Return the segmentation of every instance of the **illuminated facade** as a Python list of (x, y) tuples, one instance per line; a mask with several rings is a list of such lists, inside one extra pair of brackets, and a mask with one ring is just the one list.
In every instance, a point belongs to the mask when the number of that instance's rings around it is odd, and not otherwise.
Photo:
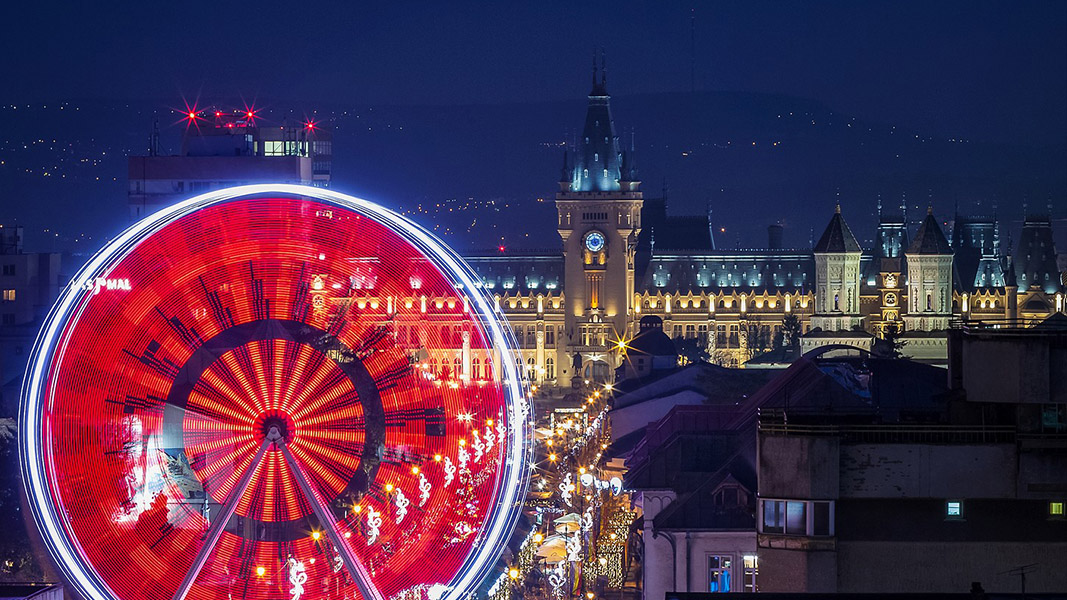
[(467, 257), (514, 327), (524, 366), (533, 383), (567, 386), (578, 380), (609, 381), (622, 360), (617, 343), (635, 336), (641, 316), (658, 315), (669, 337), (691, 339), (720, 364), (738, 366), (790, 339), (782, 321), (793, 314), (799, 322), (803, 352), (831, 344), (871, 350), (875, 338), (890, 334), (903, 343), (902, 352), (919, 360), (942, 363), (947, 355), (945, 330), (951, 323), (963, 320), (1031, 324), (1063, 309), (1063, 288), (1048, 216), (1029, 216), (1015, 255), (1001, 256), (997, 218), (955, 217), (951, 242), (932, 214), (926, 215), (911, 242), (905, 207), (894, 213), (880, 207), (875, 248), (862, 249), (839, 207), (811, 249), (781, 249), (780, 230), (771, 232), (768, 249), (716, 250), (708, 216), (668, 217), (662, 200), (643, 198), (632, 151), (622, 151), (615, 131), (604, 76), (595, 72), (584, 127), (573, 151), (565, 155), (555, 204), (562, 248), (548, 252), (495, 252)]

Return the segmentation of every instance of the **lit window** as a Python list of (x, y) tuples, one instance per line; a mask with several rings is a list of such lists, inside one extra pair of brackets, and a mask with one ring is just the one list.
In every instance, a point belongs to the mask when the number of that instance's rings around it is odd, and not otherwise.
[(786, 534), (804, 535), (807, 533), (806, 528), (806, 504), (803, 502), (795, 502), (791, 501), (786, 503)]
[(743, 574), (742, 589), (743, 592), (758, 592), (757, 580), (758, 568), (758, 557), (755, 555), (745, 555), (743, 558), (743, 566), (744, 570)]
[(946, 517), (950, 519), (962, 519), (962, 501), (951, 500), (946, 502)]
[(732, 558), (729, 556), (714, 555), (709, 557), (708, 564), (708, 591), (715, 593), (723, 593), (731, 591), (731, 570)]
[(784, 533), (785, 511), (785, 501), (764, 501), (763, 520), (763, 533)]
[(3, 301), (13, 302), (16, 298), (16, 289), (5, 289), (2, 293), (2, 297)]
[(1053, 517), (1062, 518), (1064, 517), (1064, 502), (1060, 501), (1054, 501), (1049, 503), (1049, 515)]

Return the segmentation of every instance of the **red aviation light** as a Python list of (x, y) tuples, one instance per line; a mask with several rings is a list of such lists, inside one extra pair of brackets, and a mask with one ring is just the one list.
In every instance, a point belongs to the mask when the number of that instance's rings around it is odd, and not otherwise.
[[(128, 287), (95, 293), (84, 286), (68, 287), (47, 320), (31, 363), (20, 416), (20, 450), (31, 507), (51, 551), (80, 595), (89, 600), (216, 600), (439, 598), (449, 600), (470, 595), (500, 557), (524, 497), (529, 456), (527, 407), (513, 349), (488, 297), (458, 258), (431, 235), (377, 205), (325, 190), (300, 186), (246, 186), (188, 200), (136, 224), (102, 250), (83, 271), (84, 277), (129, 280)], [(472, 307), (462, 317), (462, 349), (451, 327), (428, 327), (426, 317), (447, 316), (435, 306), (456, 303)], [(469, 351), (486, 370), (466, 374), (458, 353)], [(426, 353), (440, 369), (416, 369), (411, 358)], [(413, 276), (422, 282), (416, 298), (409, 286)], [(355, 289), (352, 280), (375, 282)]]

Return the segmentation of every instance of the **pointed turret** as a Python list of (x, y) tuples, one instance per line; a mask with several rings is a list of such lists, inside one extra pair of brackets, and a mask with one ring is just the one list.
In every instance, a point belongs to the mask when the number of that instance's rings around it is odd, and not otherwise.
[(1015, 260), (1014, 270), (1020, 292), (1032, 289), (1040, 290), (1051, 294), (1060, 290), (1059, 270), (1056, 263), (1057, 256), (1051, 225), (1051, 217), (1044, 215), (1028, 215), (1025, 219)]
[(812, 250), (816, 253), (833, 253), (862, 252), (861, 247), (856, 238), (842, 218), (840, 204), (838, 204), (829, 224)]
[(904, 318), (907, 331), (941, 331), (947, 329), (952, 315), (953, 250), (933, 213), (930, 206), (925, 218), (905, 254), (907, 265), (907, 314)]
[(593, 81), (582, 137), (578, 141), (572, 178), (571, 191), (594, 191), (607, 192), (622, 191), (620, 183), (623, 179), (622, 155), (615, 130), (610, 108), (610, 96), (606, 89), (606, 70), (601, 56), (601, 67), (598, 71), (594, 54)]
[(861, 273), (860, 268), (862, 250), (859, 243), (843, 219), (839, 203), (828, 225), (813, 249), (815, 261), (815, 293), (816, 299), (815, 314), (812, 318), (812, 326), (825, 332), (834, 331), (848, 332), (863, 325), (859, 302)]
[(953, 254), (953, 250), (935, 217), (931, 206), (915, 237), (908, 246), (907, 254), (948, 255)]

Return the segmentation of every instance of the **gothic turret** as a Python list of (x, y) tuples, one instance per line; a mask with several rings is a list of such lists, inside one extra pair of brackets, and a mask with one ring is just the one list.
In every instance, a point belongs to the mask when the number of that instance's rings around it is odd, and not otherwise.
[(862, 325), (860, 309), (860, 267), (862, 248), (842, 217), (840, 204), (838, 205), (830, 222), (813, 249), (815, 261), (816, 305), (812, 325), (824, 331), (850, 331)]
[(1015, 276), (1017, 280), (1019, 291), (1039, 290), (1049, 294), (1059, 291), (1061, 287), (1059, 273), (1056, 262), (1057, 255), (1051, 228), (1051, 217), (1044, 215), (1028, 215), (1025, 220), (1014, 262)]
[(952, 315), (952, 285), (953, 251), (930, 207), (926, 217), (906, 252), (907, 268), (907, 289), (908, 295), (907, 314), (904, 318), (906, 329), (910, 331), (938, 331), (947, 329)]
[(580, 192), (614, 192), (623, 190), (620, 184), (624, 174), (622, 155), (616, 134), (610, 108), (610, 98), (606, 88), (606, 72), (602, 57), (599, 73), (594, 58), (593, 85), (588, 97), (589, 101), (582, 137), (578, 140), (572, 176), (571, 191)]

